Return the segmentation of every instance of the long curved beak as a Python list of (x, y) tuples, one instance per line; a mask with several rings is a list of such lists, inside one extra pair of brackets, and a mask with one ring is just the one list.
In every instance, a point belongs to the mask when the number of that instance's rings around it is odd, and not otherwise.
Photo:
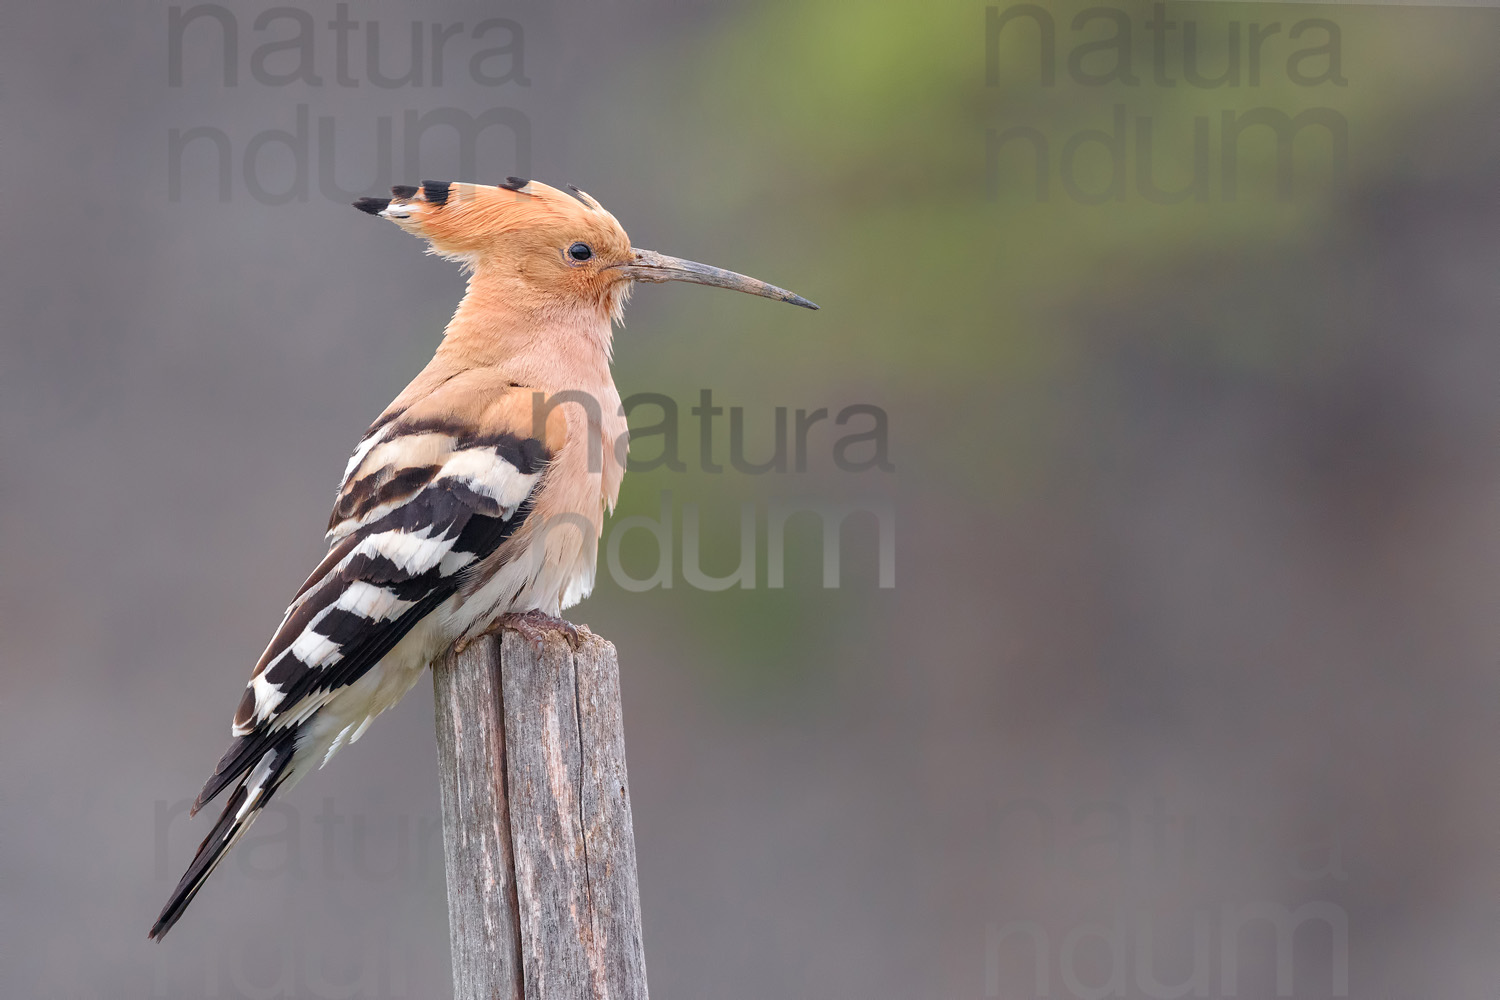
[(632, 280), (653, 283), (682, 281), (735, 290), (790, 303), (805, 308), (815, 310), (819, 308), (816, 304), (787, 290), (741, 274), (712, 266), (641, 249), (633, 249), (633, 261), (613, 266)]

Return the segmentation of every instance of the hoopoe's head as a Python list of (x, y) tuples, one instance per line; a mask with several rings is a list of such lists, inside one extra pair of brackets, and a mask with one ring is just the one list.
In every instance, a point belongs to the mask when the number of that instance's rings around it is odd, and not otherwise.
[(362, 198), (353, 204), (363, 211), (389, 219), (427, 240), (433, 253), (463, 262), (480, 279), (491, 277), (518, 283), (522, 291), (538, 308), (594, 307), (618, 321), (634, 282), (684, 281), (743, 291), (817, 310), (817, 305), (788, 291), (744, 275), (630, 246), (630, 239), (617, 220), (592, 197), (572, 186), (565, 192), (536, 181), (511, 176), (499, 185), (425, 181), (419, 186), (395, 186), (392, 198)]

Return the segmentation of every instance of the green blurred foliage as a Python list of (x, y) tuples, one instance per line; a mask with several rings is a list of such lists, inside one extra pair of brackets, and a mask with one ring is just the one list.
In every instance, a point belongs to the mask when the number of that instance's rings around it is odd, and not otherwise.
[[(1062, 446), (1079, 423), (1070, 386), (1113, 349), (1110, 317), (1131, 318), (1132, 337), (1141, 337), (1140, 316), (1175, 314), (1147, 333), (1151, 348), (1208, 370), (1278, 381), (1334, 361), (1350, 340), (1340, 321), (1347, 303), (1367, 293), (1330, 263), (1309, 293), (1289, 302), (1284, 295), (1349, 206), (1421, 167), (1412, 129), (1488, 71), (1494, 11), (1267, 3), (1048, 3), (1040, 17), (1054, 29), (1055, 80), (1043, 82), (1044, 48), (1035, 17), (1015, 17), (990, 41), (986, 20), (1017, 5), (798, 2), (744, 6), (695, 40), (639, 61), (621, 85), (651, 117), (601, 115), (593, 125), (621, 171), (655, 178), (649, 245), (743, 270), (810, 296), (824, 307), (814, 315), (706, 294), (662, 297), (663, 320), (646, 350), (623, 343), (617, 375), (623, 391), (667, 391), (681, 401), (687, 473), (637, 473), (627, 478), (622, 513), (653, 512), (662, 488), (709, 511), (734, 512), (743, 500), (798, 494), (901, 497), (899, 538), (910, 538), (911, 518), (941, 516), (942, 498), (996, 509), (1040, 502), (1079, 450)], [(721, 403), (748, 407), (754, 455), (766, 455), (772, 408), (875, 402), (891, 411), (894, 473), (841, 474), (830, 466), (826, 443), (808, 475), (705, 475), (696, 462), (696, 428), (686, 411), (703, 385), (714, 385)], [(873, 589), (872, 572), (840, 590), (730, 591), (674, 601), (687, 628), (745, 632), (719, 669), (727, 692), (799, 682), (790, 657), (811, 661), (819, 621), (847, 621)], [(1310, 126), (1294, 138), (1292, 197), (1277, 193), (1277, 148), (1269, 129), (1249, 128), (1237, 144), (1238, 197), (1224, 197), (1224, 114), (1330, 112), (1348, 127), (1347, 169), (1336, 174), (1328, 131)], [(1126, 118), (1123, 198), (1082, 205), (1062, 185), (1059, 160), (1066, 143), (1090, 130), (1114, 131), (1117, 106)], [(1164, 205), (1141, 194), (1137, 157), (1142, 119), (1155, 135), (1152, 175), (1159, 188), (1181, 189), (1191, 176), (1194, 128), (1208, 133), (1207, 199)], [(1029, 146), (1005, 144), (990, 175), (986, 136), (1019, 127), (1035, 129), (1048, 142), (1048, 199), (1040, 200)], [(1082, 144), (1073, 175), (1083, 192), (1105, 190), (1113, 169), (1100, 142)], [(732, 567), (738, 541), (729, 515), (704, 530), (705, 561)], [(1227, 72), (1237, 51), (1239, 85), (1194, 86), (1184, 78), (1185, 36), (1193, 33), (1198, 73), (1211, 78)], [(1126, 30), (1136, 83), (1082, 81), (1120, 68), (1119, 55), (1096, 45)], [(1166, 87), (1155, 78), (1153, 22), (1164, 16), (1177, 26), (1164, 37)], [(1251, 59), (1251, 32), (1262, 34), (1258, 59)]]
[[(684, 324), (732, 322), (722, 342), (750, 372), (820, 385), (835, 371), (852, 377), (909, 380), (920, 393), (962, 382), (1026, 379), (1077, 359), (1080, 349), (1062, 314), (1080, 298), (1107, 300), (1147, 286), (1153, 273), (1211, 253), (1256, 254), (1308, 239), (1351, 194), (1398, 170), (1403, 126), (1466, 87), (1491, 57), (1484, 32), (1468, 29), (1491, 12), (1299, 4), (1177, 3), (1162, 8), (1178, 28), (1166, 36), (1167, 87), (1152, 79), (1152, 3), (1046, 5), (1055, 29), (1056, 82), (1042, 84), (1040, 32), (1025, 16), (1011, 21), (997, 36), (998, 81), (986, 84), (987, 5), (801, 2), (749, 7), (699, 45), (643, 62), (625, 89), (650, 94), (662, 117), (650, 122), (652, 161), (635, 167), (665, 177), (675, 230), (732, 234), (720, 244), (819, 300), (827, 311), (816, 325), (704, 304)], [(1066, 139), (1088, 129), (1111, 130), (1114, 106), (1153, 122), (1157, 183), (1171, 189), (1185, 181), (1194, 118), (1206, 117), (1211, 139), (1210, 200), (1163, 206), (1136, 193), (1135, 134), (1128, 137), (1126, 198), (1101, 205), (1078, 205), (1060, 188), (1057, 160)], [(1247, 132), (1239, 148), (1240, 197), (1225, 203), (1219, 179), (1221, 114), (1265, 107), (1293, 114), (1312, 108), (1331, 108), (1349, 123), (1349, 169), (1343, 184), (1331, 182), (1327, 137), (1313, 128), (1296, 140), (1296, 194), (1285, 202), (1274, 191), (1275, 150), (1268, 133)], [(986, 193), (986, 129), (1036, 128), (1051, 140), (1051, 200), (1039, 204), (1022, 146), (1013, 146), (1002, 156), (998, 199)], [(1130, 32), (1138, 85), (1079, 83), (1067, 68), (1076, 49), (1111, 37), (1121, 27)], [(1206, 88), (1183, 80), (1184, 34), (1194, 27), (1201, 73), (1212, 78), (1227, 67), (1230, 31), (1237, 32), (1241, 85)], [(1306, 78), (1330, 76), (1328, 59), (1311, 51), (1336, 48), (1344, 83), (1297, 84), (1288, 73), (1288, 59), (1307, 51), (1295, 68)], [(1097, 145), (1079, 154), (1079, 185), (1097, 191), (1107, 179)], [(1250, 86), (1251, 25), (1280, 28), (1260, 45), (1260, 81)], [(1081, 58), (1082, 71), (1101, 76), (1116, 62), (1113, 54), (1097, 52)], [(1095, 16), (1073, 27), (1085, 10), (1119, 12), (1121, 25)], [(798, 372), (766, 364), (790, 354), (802, 364)], [(642, 148), (622, 135), (619, 149)]]

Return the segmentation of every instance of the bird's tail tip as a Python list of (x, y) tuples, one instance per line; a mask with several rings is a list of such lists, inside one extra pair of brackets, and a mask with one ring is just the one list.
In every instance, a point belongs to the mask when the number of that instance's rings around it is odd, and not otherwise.
[[(227, 801), (214, 827), (201, 843), (191, 863), (148, 933), (148, 939), (160, 941), (175, 924), (228, 851), (240, 838), (265, 807), (277, 789), (289, 776), (287, 772), (295, 749), (293, 742), (289, 740), (267, 750), (251, 774), (235, 790)], [(194, 813), (202, 803), (201, 799), (194, 807)]]

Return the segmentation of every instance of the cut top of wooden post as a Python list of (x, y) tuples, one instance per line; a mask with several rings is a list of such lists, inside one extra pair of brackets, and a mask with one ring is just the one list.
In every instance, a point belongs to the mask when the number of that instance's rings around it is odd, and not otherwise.
[(560, 635), (550, 634), (539, 650), (514, 630), (481, 638), (459, 654), (449, 653), (433, 665), (455, 994), (457, 1000), (599, 998), (644, 1000), (647, 996), (636, 864), (625, 758), (617, 657), (613, 645), (581, 628), (582, 641), (576, 653)]

